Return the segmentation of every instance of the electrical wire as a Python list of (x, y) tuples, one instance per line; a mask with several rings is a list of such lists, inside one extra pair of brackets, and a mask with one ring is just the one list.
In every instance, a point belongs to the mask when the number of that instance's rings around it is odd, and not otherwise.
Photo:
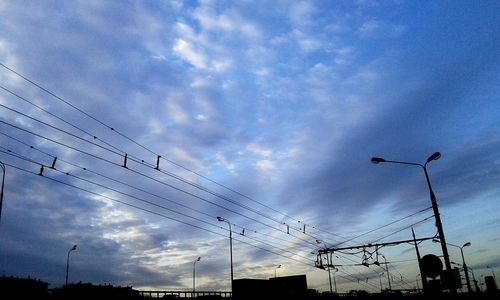
[[(37, 173), (14, 165), (9, 163), (4, 163), (5, 165), (24, 172), (44, 178), (63, 185), (103, 198), (110, 201), (114, 202), (148, 213), (173, 221), (211, 233), (224, 237), (228, 237), (217, 232), (173, 217), (160, 213), (132, 204), (126, 202), (103, 194), (95, 192), (85, 188), (51, 177), (45, 175), (41, 176)], [(289, 256), (284, 255), (278, 252), (267, 249), (233, 237), (233, 241), (234, 240), (253, 247), (294, 261), (305, 265), (311, 267), (311, 262), (307, 263)], [(230, 230), (219, 226), (219, 228), (229, 231)], [(295, 253), (291, 253), (295, 256), (298, 255)]]
[[(53, 169), (49, 166), (45, 166), (47, 169), (73, 178), (96, 186), (119, 194), (136, 200), (158, 208), (160, 208), (168, 211), (199, 222), (212, 226), (219, 228), (218, 226), (206, 221), (178, 211), (139, 197), (133, 195), (91, 180), (86, 179), (79, 176), (74, 175), (68, 172), (65, 172), (57, 169)], [(7, 151), (0, 150), (1, 153), (7, 154), (34, 164), (39, 165), (43, 165), (43, 164), (7, 149)], [(279, 248), (267, 242), (261, 240), (254, 237), (244, 236), (250, 239), (254, 240), (271, 247), (276, 248), (281, 251), (289, 253), (300, 257), (306, 259), (310, 259), (303, 256), (291, 251), (291, 250)], [(215, 216), (211, 216), (210, 215), (211, 219), (215, 219)], [(0, 146), (0, 148), (5, 148), (3, 147)], [(43, 174), (38, 174), (43, 176)]]
[[(215, 192), (203, 186), (170, 172), (165, 171), (154, 167), (153, 165), (145, 163), (145, 161), (140, 159), (135, 158), (131, 156), (131, 160), (139, 164), (145, 165), (177, 180), (215, 196), (221, 199), (246, 209), (250, 211), (266, 218), (279, 224), (283, 224), (281, 221), (258, 210), (252, 208), (246, 205), (242, 204), (223, 195)], [(7, 109), (33, 121), (40, 123), (48, 127), (95, 146), (119, 156), (119, 157), (123, 157), (123, 151), (118, 149), (120, 152), (115, 151), (116, 147), (110, 149), (96, 143), (83, 138), (60, 128), (38, 119), (30, 116), (26, 114), (0, 103), (0, 107)], [(2, 87), (5, 90), (9, 92), (17, 97), (29, 102), (29, 103), (33, 103), (26, 99), (14, 93), (7, 89)], [(300, 231), (300, 229), (295, 228), (295, 230)], [(91, 136), (89, 132), (87, 134)]]
[[(0, 66), (11, 72), (36, 87), (79, 112), (98, 123), (138, 146), (164, 160), (172, 164), (213, 183), (243, 197), (284, 216), (303, 224), (309, 225), (273, 208), (263, 203), (241, 193), (205, 176), (200, 173), (190, 169), (172, 160), (168, 159), (145, 146), (120, 131), (119, 131), (80, 108), (39, 84), (17, 71), (0, 62)], [(323, 232), (338, 236), (337, 235), (324, 230), (320, 230)], [(308, 225), (311, 228), (320, 229), (316, 226)]]

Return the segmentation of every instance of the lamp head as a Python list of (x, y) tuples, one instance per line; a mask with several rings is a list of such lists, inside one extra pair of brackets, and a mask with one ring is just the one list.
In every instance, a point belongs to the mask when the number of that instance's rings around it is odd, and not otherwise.
[(70, 249), (72, 250), (76, 250), (77, 249), (77, 245), (75, 245)]
[(225, 219), (219, 216), (217, 216), (217, 220), (221, 222), (224, 221), (225, 221)]
[(282, 265), (281, 264), (277, 266), (277, 268), (281, 268)]
[(427, 163), (431, 162), (431, 161), (439, 159), (441, 156), (440, 152), (436, 152), (430, 156), (427, 160)]
[(198, 257), (196, 261), (200, 261), (201, 259), (201, 257)]
[(462, 247), (463, 248), (464, 247), (471, 246), (471, 243), (470, 242), (466, 242)]
[(371, 160), (372, 163), (376, 164), (384, 162), (386, 162), (386, 160), (382, 158), (378, 157), (372, 157)]

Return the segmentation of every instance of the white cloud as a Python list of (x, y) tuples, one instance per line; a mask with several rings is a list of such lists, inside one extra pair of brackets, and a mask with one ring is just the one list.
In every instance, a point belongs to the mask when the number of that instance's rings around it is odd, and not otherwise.
[(262, 157), (269, 157), (272, 155), (273, 151), (267, 147), (258, 143), (250, 143), (246, 148), (249, 152), (253, 153)]
[(312, 52), (320, 49), (323, 48), (322, 42), (311, 35), (308, 35), (297, 29), (295, 29), (291, 34), (292, 37), (296, 40), (300, 47), (302, 51), (307, 52)]
[(312, 14), (315, 12), (315, 7), (313, 6), (313, 2), (309, 1), (294, 1), (290, 7), (289, 14), (291, 19), (295, 24), (300, 26), (301, 24), (308, 23), (311, 21)]
[(204, 115), (202, 114), (197, 114), (195, 118), (196, 120), (201, 121), (206, 121), (207, 119), (208, 118)]
[(256, 24), (244, 19), (236, 10), (228, 11), (223, 13), (217, 14), (211, 6), (204, 6), (203, 7), (197, 8), (193, 14), (193, 16), (200, 24), (203, 31), (211, 32), (221, 34), (234, 33), (243, 35), (248, 38), (256, 39), (260, 38), (262, 34)]
[(259, 160), (256, 164), (256, 166), (259, 170), (264, 171), (269, 171), (275, 169), (275, 164), (273, 161), (269, 160)]
[(192, 16), (200, 23), (204, 30), (213, 31), (233, 31), (236, 29), (236, 25), (234, 21), (228, 16), (224, 14), (216, 15), (212, 8), (204, 6), (206, 7), (197, 8)]
[(221, 60), (213, 60), (211, 65), (216, 72), (222, 72), (226, 71), (230, 68), (232, 64), (230, 60), (228, 59), (225, 59)]
[(216, 161), (218, 165), (222, 166), (228, 170), (231, 174), (237, 175), (236, 169), (236, 165), (228, 160), (225, 155), (219, 152), (219, 153), (216, 154)]
[(186, 41), (181, 39), (178, 39), (173, 47), (173, 51), (177, 53), (180, 57), (187, 61), (192, 65), (198, 68), (203, 69), (207, 69), (207, 59), (205, 55), (201, 51), (197, 49), (192, 45)]
[(178, 103), (172, 99), (165, 103), (170, 118), (180, 125), (185, 125), (191, 121), (190, 119), (189, 112), (188, 112)]
[(393, 38), (398, 37), (406, 31), (406, 27), (402, 25), (398, 25), (389, 23), (383, 21), (371, 19), (363, 23), (357, 31), (357, 34), (361, 36), (367, 38)]
[(256, 76), (261, 77), (268, 77), (271, 73), (270, 69), (266, 67), (261, 67), (253, 72)]
[(164, 126), (161, 121), (156, 118), (151, 118), (148, 123), (149, 132), (154, 135), (161, 135), (164, 129)]

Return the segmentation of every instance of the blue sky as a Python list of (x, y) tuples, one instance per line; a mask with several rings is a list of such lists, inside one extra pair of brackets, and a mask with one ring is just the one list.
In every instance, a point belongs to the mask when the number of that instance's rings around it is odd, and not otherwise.
[[(191, 290), (193, 261), (202, 256), (196, 267), (197, 290), (229, 290), (229, 226), (215, 218), (221, 215), (233, 225), (234, 278), (268, 278), (277, 275), (307, 274), (309, 288), (329, 290), (327, 272), (314, 267), (318, 248), (337, 245), (354, 245), (410, 239), (412, 224), (418, 237), (431, 237), (436, 233), (424, 174), (418, 167), (370, 163), (371, 156), (421, 163), (438, 150), (443, 156), (427, 165), (437, 198), (447, 242), (457, 245), (472, 242), (463, 252), (477, 279), (489, 275), (500, 266), (499, 178), (500, 38), (499, 4), (494, 1), (363, 1), (13, 1), (0, 3), (0, 118), (1, 160), (6, 166), (5, 191), (0, 228), (0, 270), (3, 274), (41, 278), (55, 287), (64, 283), (67, 251), (76, 243), (79, 248), (70, 255), (70, 281), (131, 285), (143, 289)], [(378, 290), (381, 267), (359, 267), (363, 254), (338, 253), (337, 285), (340, 291), (355, 289)], [(418, 272), (412, 245), (404, 244), (379, 250), (387, 259), (395, 288), (412, 288)], [(422, 254), (441, 254), (438, 245), (429, 241), (420, 243)], [(450, 245), (451, 260), (461, 264), (460, 250)], [(162, 156), (159, 171), (155, 169), (158, 154)], [(121, 167), (127, 152), (127, 169)], [(55, 171), (49, 168), (56, 156)], [(36, 176), (44, 164), (43, 176)]]

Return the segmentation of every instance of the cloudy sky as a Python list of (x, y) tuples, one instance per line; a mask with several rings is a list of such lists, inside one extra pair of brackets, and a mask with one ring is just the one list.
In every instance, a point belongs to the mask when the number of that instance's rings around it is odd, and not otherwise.
[[(4, 1), (0, 3), (0, 160), (5, 166), (4, 195), (0, 225), (0, 273), (7, 275), (40, 278), (55, 287), (64, 284), (68, 251), (75, 243), (78, 247), (70, 253), (69, 281), (132, 286), (139, 289), (191, 290), (194, 266), (197, 290), (230, 290), (229, 225), (232, 229), (234, 278), (265, 278), (306, 273), (309, 288), (329, 290), (328, 273), (315, 267), (318, 250), (325, 247), (346, 247), (411, 239), (411, 226), (419, 238), (434, 237), (436, 229), (423, 170), (419, 166), (369, 163), (372, 156), (401, 161), (421, 163), (438, 150), (442, 158), (426, 165), (438, 202), (447, 242), (457, 246), (472, 242), (463, 252), (477, 279), (500, 272), (500, 185), (500, 17), (498, 1), (162, 1), (98, 1)], [(394, 288), (412, 288), (419, 273), (412, 244), (333, 253), (338, 291), (353, 289), (380, 290), (381, 266), (358, 266), (365, 260), (370, 264), (385, 256)], [(438, 244), (427, 241), (420, 243), (421, 254), (442, 254)], [(451, 261), (462, 264), (459, 248), (448, 245)], [(381, 283), (387, 287), (385, 273)]]

